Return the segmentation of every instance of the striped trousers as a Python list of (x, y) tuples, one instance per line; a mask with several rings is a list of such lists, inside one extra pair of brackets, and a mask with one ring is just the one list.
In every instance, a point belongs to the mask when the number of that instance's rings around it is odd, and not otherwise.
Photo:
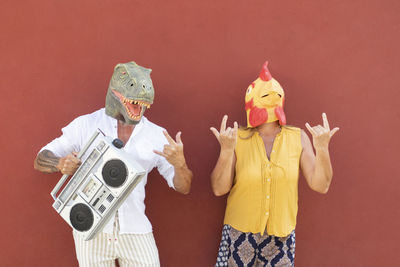
[(100, 233), (93, 239), (85, 242), (81, 235), (77, 231), (73, 230), (73, 235), (75, 243), (76, 254), (80, 267), (115, 267), (115, 260), (118, 259), (119, 267), (159, 267), (160, 265), (157, 247), (152, 233), (142, 234), (119, 234), (119, 228), (118, 213), (117, 211), (115, 218), (113, 234)]

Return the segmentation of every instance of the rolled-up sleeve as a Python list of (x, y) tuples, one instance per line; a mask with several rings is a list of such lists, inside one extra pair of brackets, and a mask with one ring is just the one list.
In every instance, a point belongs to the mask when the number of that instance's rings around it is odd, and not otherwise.
[(159, 159), (157, 163), (157, 169), (160, 174), (161, 175), (162, 175), (167, 182), (169, 186), (170, 187), (174, 189), (175, 189), (174, 182), (173, 184), (173, 180), (175, 173), (174, 168), (164, 157), (160, 156), (159, 155)]
[[(162, 156), (157, 156), (158, 159), (156, 165), (158, 171), (163, 177), (171, 188), (175, 189), (174, 185), (173, 180), (175, 173), (174, 167)], [(161, 127), (158, 127), (156, 133), (157, 131), (156, 137), (152, 140), (156, 142), (152, 144), (155, 146), (153, 148), (159, 151), (163, 151), (164, 147), (164, 145), (168, 144), (168, 141), (164, 135), (163, 132), (165, 129)]]
[(81, 120), (77, 118), (69, 124), (66, 127), (62, 128), (62, 134), (60, 137), (56, 138), (42, 148), (40, 151), (47, 150), (52, 152), (59, 157), (63, 157), (73, 152), (79, 152), (81, 148), (82, 137), (80, 134), (84, 126)]

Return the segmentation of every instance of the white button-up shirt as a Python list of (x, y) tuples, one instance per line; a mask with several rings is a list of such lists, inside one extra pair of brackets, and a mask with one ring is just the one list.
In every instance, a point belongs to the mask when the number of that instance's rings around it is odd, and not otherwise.
[[(145, 196), (145, 186), (147, 182), (147, 175), (153, 168), (157, 167), (158, 171), (165, 179), (170, 187), (174, 188), (173, 180), (174, 174), (174, 168), (166, 159), (154, 153), (153, 150), (162, 151), (164, 146), (168, 142), (162, 132), (164, 129), (151, 122), (144, 117), (140, 121), (135, 127), (128, 141), (124, 146), (124, 150), (130, 153), (142, 167), (146, 170), (146, 174), (118, 210), (120, 227), (120, 233), (147, 233), (152, 232), (152, 227), (150, 222), (145, 214), (145, 206), (144, 202)], [(90, 114), (84, 115), (77, 118), (68, 125), (62, 129), (63, 134), (46, 145), (40, 150), (49, 150), (59, 157), (63, 157), (73, 152), (79, 152), (88, 141), (98, 127), (107, 137), (118, 138), (117, 129), (117, 120), (105, 114), (105, 109), (103, 108)], [(105, 233), (113, 233), (113, 218), (102, 228)]]

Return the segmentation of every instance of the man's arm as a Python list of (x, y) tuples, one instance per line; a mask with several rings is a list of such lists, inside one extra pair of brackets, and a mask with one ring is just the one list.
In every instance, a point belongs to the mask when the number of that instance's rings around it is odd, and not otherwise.
[(47, 150), (42, 150), (37, 156), (34, 161), (34, 169), (46, 173), (51, 173), (59, 171), (57, 167), (59, 161), (59, 157), (56, 157), (51, 151)]
[(174, 168), (175, 173), (173, 179), (174, 186), (177, 191), (183, 194), (189, 194), (191, 186), (191, 182), (193, 178), (193, 173), (188, 167), (186, 163), (183, 151), (183, 144), (181, 138), (181, 132), (178, 132), (176, 136), (176, 141), (172, 139), (166, 131), (163, 132), (169, 143), (169, 144), (164, 145), (164, 148), (162, 152), (160, 151), (154, 150), (154, 153), (164, 157)]
[(175, 175), (174, 176), (173, 181), (175, 189), (179, 192), (183, 194), (188, 194), (190, 191), (191, 187), (191, 183), (193, 176), (192, 172), (187, 166), (185, 162), (183, 165), (179, 166), (174, 166)]
[(51, 151), (47, 150), (42, 150), (37, 156), (34, 161), (34, 168), (39, 171), (46, 173), (51, 173), (60, 171), (63, 174), (73, 175), (80, 165), (81, 161), (76, 157), (77, 153), (72, 153), (64, 157), (58, 157), (54, 155)]

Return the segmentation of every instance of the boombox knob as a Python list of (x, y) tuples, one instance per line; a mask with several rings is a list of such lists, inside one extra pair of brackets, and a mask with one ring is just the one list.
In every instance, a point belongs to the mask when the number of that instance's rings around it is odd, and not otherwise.
[(119, 149), (123, 147), (124, 145), (123, 141), (117, 138), (113, 140), (112, 143), (115, 147)]

